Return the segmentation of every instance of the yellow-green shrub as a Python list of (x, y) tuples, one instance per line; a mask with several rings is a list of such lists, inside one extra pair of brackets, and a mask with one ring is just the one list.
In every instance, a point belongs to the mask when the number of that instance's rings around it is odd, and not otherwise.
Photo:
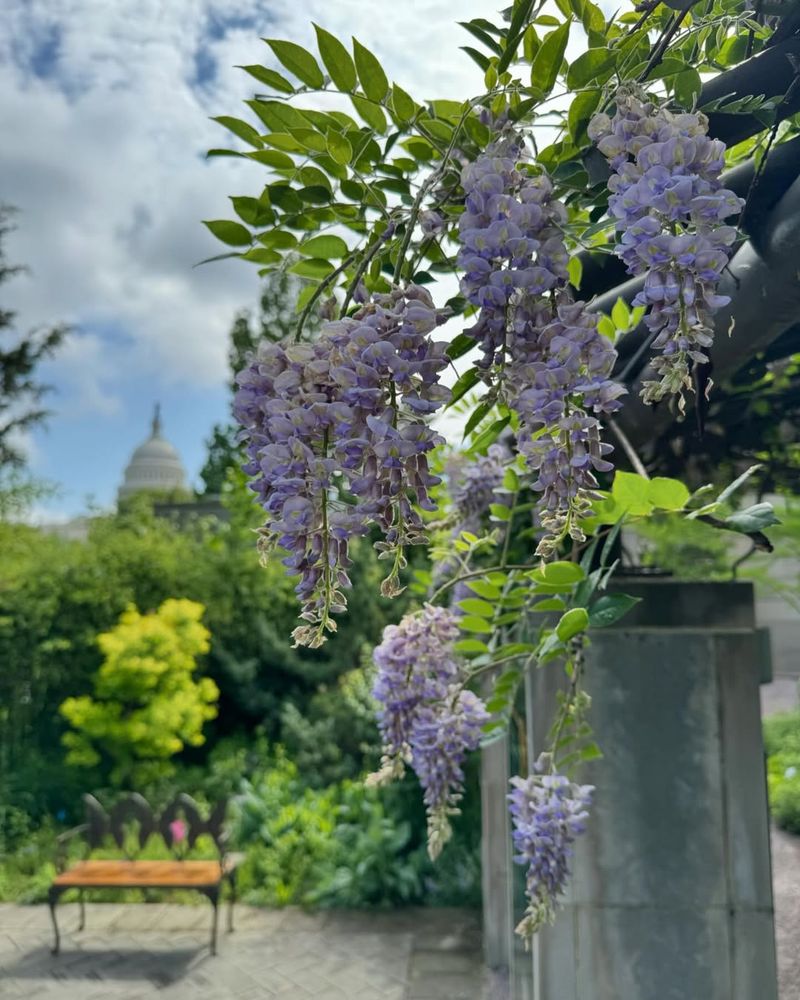
[(114, 763), (110, 778), (115, 785), (143, 782), (169, 769), (169, 759), (188, 745), (197, 746), (204, 743), (203, 724), (217, 714), (218, 686), (208, 677), (196, 679), (197, 657), (208, 651), (210, 634), (201, 621), (204, 611), (203, 605), (186, 599), (168, 599), (152, 614), (143, 615), (132, 605), (123, 613), (117, 626), (96, 638), (105, 659), (94, 678), (94, 695), (66, 699), (59, 709), (74, 729), (63, 735), (68, 763), (92, 768), (106, 756)]

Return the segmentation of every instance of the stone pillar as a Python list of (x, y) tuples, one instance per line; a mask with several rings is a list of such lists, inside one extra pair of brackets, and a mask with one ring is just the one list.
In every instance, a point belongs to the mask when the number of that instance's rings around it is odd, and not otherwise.
[[(604, 757), (586, 766), (579, 780), (598, 786), (588, 830), (577, 845), (570, 892), (554, 927), (544, 929), (526, 962), (527, 986), (515, 988), (518, 997), (553, 1000), (777, 1000), (767, 806), (759, 707), (759, 684), (765, 677), (765, 645), (754, 621), (751, 584), (695, 584), (639, 579), (617, 582), (616, 588), (643, 599), (617, 627), (595, 632), (588, 652), (585, 686), (593, 699), (591, 720)], [(564, 677), (555, 664), (533, 671), (528, 681), (528, 703), (534, 750), (540, 750), (553, 713), (556, 692)], [(519, 951), (509, 942), (509, 963), (519, 981)]]

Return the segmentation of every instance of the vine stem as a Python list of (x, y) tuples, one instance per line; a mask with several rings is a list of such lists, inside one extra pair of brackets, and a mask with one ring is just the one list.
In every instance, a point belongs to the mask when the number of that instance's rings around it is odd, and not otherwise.
[(294, 341), (297, 343), (302, 335), (302, 331), (306, 321), (316, 303), (322, 295), (349, 266), (354, 262), (358, 255), (358, 251), (353, 251), (347, 258), (322, 281), (312, 295), (301, 313), (295, 330)]
[(781, 109), (789, 103), (800, 81), (800, 65), (794, 64), (795, 74), (789, 86), (775, 109), (775, 120), (771, 128), (763, 154), (749, 186), (742, 209), (737, 220), (737, 230), (741, 224), (766, 167), (768, 156), (777, 137), (777, 133), (782, 120), (780, 116)]
[(354, 275), (353, 279), (348, 287), (342, 307), (340, 311), (340, 316), (344, 316), (361, 279), (374, 258), (391, 234), (388, 233), (389, 227), (376, 238), (372, 246), (368, 248)]
[(511, 564), (494, 566), (462, 574), (447, 581), (434, 591), (428, 600), (432, 603), (440, 596), (454, 585), (467, 579), (472, 579), (495, 572), (512, 571), (525, 571), (537, 569), (541, 564), (540, 560), (535, 563), (525, 564)]
[(568, 716), (575, 702), (578, 690), (582, 668), (582, 661), (583, 639), (581, 639), (577, 653), (572, 660), (572, 671), (569, 687), (557, 721), (553, 737), (551, 742), (550, 763), (551, 774), (556, 770), (556, 757), (558, 744)]
[(467, 103), (445, 151), (442, 156), (441, 164), (433, 171), (429, 175), (421, 185), (410, 211), (406, 229), (396, 262), (394, 274), (394, 283), (397, 284), (401, 280), (403, 266), (411, 241), (422, 201), (434, 182), (438, 180), (446, 169), (463, 125), (475, 102), (474, 98)]
[(675, 15), (670, 25), (665, 28), (656, 44), (652, 53), (643, 71), (638, 79), (638, 83), (643, 83), (647, 78), (650, 73), (661, 61), (671, 41), (680, 28), (681, 24), (688, 14), (690, 8), (688, 7)]
[(642, 477), (649, 480), (650, 477), (640, 457), (630, 441), (621, 428), (613, 418), (608, 417), (608, 424), (620, 443), (626, 455), (636, 472)]

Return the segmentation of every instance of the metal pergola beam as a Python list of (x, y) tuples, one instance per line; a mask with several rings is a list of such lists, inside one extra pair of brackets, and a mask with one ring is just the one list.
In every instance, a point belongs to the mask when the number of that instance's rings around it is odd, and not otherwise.
[[(748, 60), (708, 81), (703, 85), (698, 101), (700, 107), (726, 98), (736, 100), (759, 95), (768, 98), (783, 98), (795, 78), (794, 59), (800, 64), (800, 34), (781, 41)], [(800, 172), (800, 141), (793, 140), (776, 148), (770, 156), (769, 163), (773, 171), (768, 182), (760, 184), (760, 205), (753, 199), (752, 209), (742, 221), (745, 231), (750, 232), (750, 221), (758, 219), (765, 209), (773, 206)], [(581, 296), (588, 297), (599, 294), (625, 281), (626, 273), (623, 264), (615, 257), (584, 252), (579, 255), (583, 265)], [(765, 129), (765, 121), (751, 114), (730, 114), (714, 111), (709, 113), (709, 134), (731, 146)], [(752, 160), (723, 174), (724, 184), (742, 197), (747, 196), (755, 167)], [(593, 184), (608, 177), (608, 167), (602, 155), (593, 149), (586, 154), (585, 162)], [(779, 106), (778, 121), (800, 111), (800, 86), (788, 101)], [(763, 204), (771, 196), (771, 204)]]

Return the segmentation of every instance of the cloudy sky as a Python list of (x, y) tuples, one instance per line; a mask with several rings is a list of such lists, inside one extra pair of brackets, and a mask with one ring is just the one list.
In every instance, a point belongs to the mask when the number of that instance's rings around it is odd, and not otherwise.
[[(33, 473), (60, 485), (60, 492), (43, 513), (48, 518), (84, 511), (88, 497), (101, 506), (110, 505), (131, 450), (146, 436), (154, 401), (161, 400), (167, 436), (178, 448), (193, 480), (203, 462), (205, 439), (212, 424), (226, 415), (226, 340), (233, 314), (257, 301), (257, 275), (239, 260), (193, 268), (194, 263), (221, 250), (199, 221), (229, 216), (228, 195), (258, 193), (262, 179), (258, 166), (229, 159), (204, 160), (205, 149), (229, 142), (210, 115), (243, 113), (240, 101), (253, 96), (248, 77), (235, 65), (270, 61), (262, 36), (289, 38), (312, 47), (312, 20), (345, 39), (353, 33), (380, 56), (390, 76), (418, 97), (458, 97), (479, 91), (479, 72), (457, 46), (469, 40), (454, 24), (454, 5), (439, 0), (88, 0), (6, 0), (0, 7), (0, 200), (18, 208), (17, 231), (8, 239), (7, 256), (30, 269), (3, 288), (2, 307), (17, 309), (20, 329), (64, 321), (76, 330), (43, 374), (57, 389), (50, 401), (55, 413), (46, 430), (34, 434), (28, 443)], [(493, 0), (460, 0), (457, 16), (462, 20), (494, 12)]]

